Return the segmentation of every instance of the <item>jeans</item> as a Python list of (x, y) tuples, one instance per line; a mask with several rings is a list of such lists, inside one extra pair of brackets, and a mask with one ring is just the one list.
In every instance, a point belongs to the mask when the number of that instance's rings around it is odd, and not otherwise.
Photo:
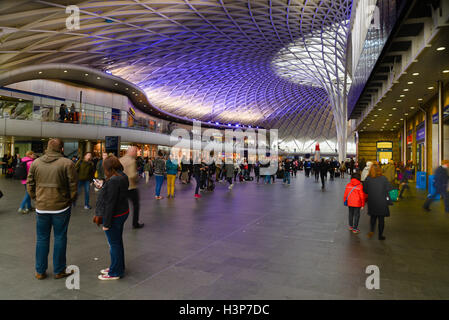
[(284, 175), (283, 182), (285, 183), (287, 180), (289, 185), (291, 182), (290, 172), (286, 171), (285, 170)]
[(271, 183), (271, 175), (265, 175), (264, 178), (264, 183), (269, 184)]
[(409, 190), (410, 190), (410, 188), (408, 184), (403, 184), (398, 197), (401, 198), (402, 198), (402, 196), (404, 192), (406, 189)]
[(123, 240), (123, 234), (124, 224), (130, 214), (128, 214), (118, 217), (112, 218), (112, 224), (109, 230), (106, 230), (105, 233), (109, 244), (110, 250), (110, 254), (111, 262), (108, 275), (114, 277), (123, 277), (125, 269), (125, 260)]
[(360, 216), (360, 207), (349, 207), (349, 226), (355, 228), (353, 229), (358, 229), (359, 220)]
[(167, 192), (168, 196), (174, 196), (175, 184), (176, 179), (176, 175), (168, 174), (167, 175)]
[(383, 216), (371, 216), (370, 219), (370, 224), (371, 232), (375, 232), (376, 220), (379, 220), (378, 224), (378, 228), (379, 236), (380, 238), (383, 234), (384, 228), (384, 223), (385, 217)]
[(441, 190), (443, 191), (436, 191), (432, 194), (429, 194), (424, 204), (424, 208), (429, 209), (431, 203), (438, 194), (440, 194), (443, 199), (444, 199), (445, 209), (446, 212), (449, 213), (449, 195), (447, 191)]
[(156, 186), (155, 193), (158, 198), (160, 195), (161, 188), (164, 180), (164, 176), (160, 175), (155, 175), (156, 182)]
[(89, 199), (90, 187), (90, 181), (88, 180), (82, 180), (78, 182), (78, 195), (82, 194), (81, 193), (81, 190), (83, 187), (84, 191), (85, 206), (89, 206), (89, 202), (90, 198)]
[(325, 187), (325, 177), (328, 176), (324, 174), (320, 174), (322, 186), (323, 190)]
[(21, 203), (20, 208), (21, 209), (31, 209), (31, 198), (27, 191), (26, 184), (25, 185), (25, 195)]
[(138, 189), (130, 189), (132, 190), (128, 190), (128, 192), (127, 197), (128, 195), (128, 200), (132, 203), (133, 213), (133, 227), (135, 227), (139, 225), (139, 215), (140, 209), (139, 196)]
[(61, 214), (36, 214), (36, 230), (37, 234), (36, 251), (36, 272), (40, 274), (44, 274), (48, 267), (48, 257), (51, 232), (52, 226), (54, 231), (54, 239), (53, 258), (54, 274), (58, 274), (64, 272), (66, 268), (66, 258), (67, 234), (71, 211), (71, 208), (69, 208)]

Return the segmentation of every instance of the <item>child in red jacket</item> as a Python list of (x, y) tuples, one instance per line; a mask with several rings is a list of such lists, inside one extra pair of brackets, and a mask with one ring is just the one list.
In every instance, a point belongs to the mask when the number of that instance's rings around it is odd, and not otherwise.
[(363, 186), (361, 182), (361, 176), (358, 172), (351, 175), (351, 182), (347, 184), (344, 195), (343, 202), (348, 206), (349, 210), (349, 230), (356, 234), (360, 233), (358, 226), (360, 215), (360, 210), (364, 208), (365, 204), (366, 196), (363, 190)]

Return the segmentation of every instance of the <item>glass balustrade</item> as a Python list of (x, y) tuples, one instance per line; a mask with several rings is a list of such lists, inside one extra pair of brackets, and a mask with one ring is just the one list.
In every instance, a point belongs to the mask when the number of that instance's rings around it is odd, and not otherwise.
[[(153, 132), (158, 133), (169, 134), (171, 130), (175, 129), (177, 125), (173, 125), (168, 121), (143, 116), (139, 117), (124, 110), (84, 103), (80, 105), (79, 101), (65, 100), (65, 101), (41, 97), (37, 97), (30, 101), (7, 97), (9, 98), (0, 98), (0, 119), (7, 119), (37, 121), (92, 125), (106, 126)], [(63, 103), (65, 107), (61, 107)]]

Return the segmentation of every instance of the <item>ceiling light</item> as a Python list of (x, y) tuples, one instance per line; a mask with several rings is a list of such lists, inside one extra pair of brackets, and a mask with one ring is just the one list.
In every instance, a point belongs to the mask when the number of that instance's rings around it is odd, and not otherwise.
[(400, 95), (401, 98), (405, 97), (405, 95)]
[(371, 120), (371, 122), (374, 122), (376, 120)]
[(42, 71), (39, 71), (39, 74), (42, 74)]
[(119, 83), (115, 83), (115, 86), (119, 85), (117, 84)]
[(391, 109), (394, 111), (396, 111), (398, 109), (394, 107), (394, 108)]
[(440, 47), (435, 50), (439, 51), (443, 51), (447, 48), (443, 47)]
[(403, 121), (405, 119), (401, 118), (400, 121)]
[(386, 119), (386, 121), (390, 121), (390, 119)]
[(415, 76), (419, 76), (419, 73), (414, 73), (411, 75)]
[(406, 113), (403, 115), (407, 116), (410, 114)]
[(378, 117), (378, 115), (374, 115), (374, 117)]
[(410, 85), (414, 84), (414, 82), (408, 82), (409, 86)]
[(449, 73), (449, 70), (444, 70), (443, 73)]
[(96, 78), (99, 80), (102, 78), (98, 77)]
[(389, 114), (389, 117), (393, 116), (393, 114)]
[(128, 90), (128, 88), (125, 89)]
[(407, 88), (402, 90), (405, 92), (408, 92), (410, 90)]
[(401, 103), (403, 101), (401, 100), (397, 100), (398, 103)]
[(430, 90), (433, 90), (435, 88), (432, 86), (427, 88)]
[(88, 73), (85, 73), (85, 76), (88, 76)]
[(419, 98), (418, 101), (423, 101), (423, 99), (421, 98)]
[(382, 111), (381, 107), (380, 109), (379, 107), (378, 111)]
[(416, 108), (414, 107), (410, 107), (411, 110), (412, 108), (412, 110)]

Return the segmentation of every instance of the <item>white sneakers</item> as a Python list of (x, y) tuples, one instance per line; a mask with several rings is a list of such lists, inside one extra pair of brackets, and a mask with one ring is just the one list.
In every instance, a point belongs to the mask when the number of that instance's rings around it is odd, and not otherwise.
[(235, 184), (231, 184), (228, 188), (229, 190), (233, 190), (232, 189), (234, 185)]
[(120, 277), (116, 277), (110, 276), (108, 275), (109, 271), (109, 268), (106, 269), (104, 269), (100, 271), (101, 273), (102, 274), (98, 276), (99, 281), (100, 280), (116, 280), (120, 279)]

